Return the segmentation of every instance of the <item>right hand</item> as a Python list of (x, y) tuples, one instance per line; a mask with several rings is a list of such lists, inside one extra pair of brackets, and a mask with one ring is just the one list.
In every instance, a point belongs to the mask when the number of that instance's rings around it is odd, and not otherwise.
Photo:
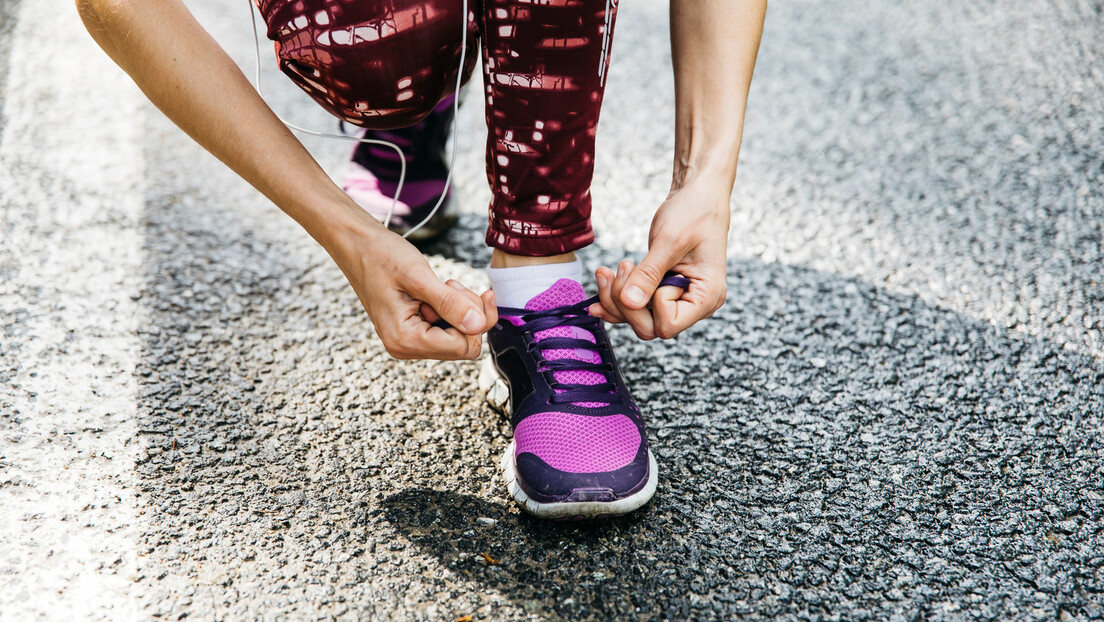
[[(331, 253), (360, 299), (388, 353), (397, 359), (434, 359), (443, 360), (474, 359), (480, 354), (482, 337), (498, 321), (493, 291), (488, 291), (479, 296), (455, 280), (444, 283), (435, 274), (421, 253), (409, 242), (373, 221), (370, 231), (346, 241), (339, 250)], [(442, 318), (455, 328), (442, 329), (431, 324)]]

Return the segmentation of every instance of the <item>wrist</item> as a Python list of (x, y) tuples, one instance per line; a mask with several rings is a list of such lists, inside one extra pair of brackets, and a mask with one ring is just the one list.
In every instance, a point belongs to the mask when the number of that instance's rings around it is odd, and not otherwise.
[(388, 231), (377, 219), (369, 214), (339, 190), (334, 195), (316, 202), (308, 216), (299, 222), (315, 240), (340, 264), (343, 260), (362, 255), (366, 247), (375, 247), (374, 239)]
[(673, 170), (671, 190), (676, 191), (688, 185), (704, 185), (724, 194), (726, 198), (731, 194), (735, 181), (740, 141), (740, 135), (723, 141), (711, 140), (690, 141), (690, 145), (676, 147)]
[(700, 165), (688, 162), (676, 162), (673, 173), (670, 191), (671, 196), (687, 189), (693, 188), (696, 193), (703, 193), (707, 196), (715, 197), (718, 204), (723, 206), (726, 211), (733, 188), (735, 177), (735, 169), (704, 163)]

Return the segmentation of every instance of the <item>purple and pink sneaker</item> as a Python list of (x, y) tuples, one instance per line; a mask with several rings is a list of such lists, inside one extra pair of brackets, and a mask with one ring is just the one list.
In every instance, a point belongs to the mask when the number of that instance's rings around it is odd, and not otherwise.
[[(387, 130), (364, 130), (361, 137), (394, 142), (402, 151), (407, 167), (401, 195), (395, 205), (388, 228), (403, 236), (429, 216), (444, 190), (448, 171), (445, 155), (445, 147), (453, 118), (453, 98), (449, 97), (438, 105), (425, 119), (410, 127)], [(370, 143), (356, 143), (343, 186), (344, 191), (365, 210), (382, 222), (386, 219), (398, 186), (401, 170), (400, 155), (388, 146)], [(425, 224), (409, 236), (410, 241), (425, 241), (443, 234), (457, 222), (457, 207), (450, 190), (441, 206)]]
[[(499, 307), (499, 322), (488, 334), (491, 356), (486, 359), (479, 382), (490, 403), (510, 416), (515, 435), (501, 462), (510, 492), (526, 511), (538, 517), (553, 519), (582, 519), (621, 515), (641, 507), (653, 497), (657, 484), (657, 467), (647, 442), (644, 421), (622, 378), (602, 321), (589, 315), (588, 308), (598, 297), (587, 299), (580, 283), (562, 278), (554, 286), (530, 300), (524, 309)], [(668, 277), (662, 284), (686, 288), (689, 282), (683, 277)]]

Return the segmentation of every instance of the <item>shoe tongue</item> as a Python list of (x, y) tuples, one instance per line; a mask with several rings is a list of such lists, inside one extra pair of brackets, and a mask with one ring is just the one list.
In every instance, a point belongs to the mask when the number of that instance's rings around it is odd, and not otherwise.
[[(561, 277), (553, 286), (531, 299), (525, 307), (530, 311), (540, 311), (575, 304), (585, 299), (585, 293), (580, 282)], [(559, 326), (537, 332), (533, 337), (539, 342), (545, 339), (554, 337), (571, 338), (594, 342), (596, 337), (589, 331), (577, 326)], [(568, 358), (595, 364), (602, 362), (600, 355), (594, 350), (580, 348), (546, 350), (543, 355), (549, 360), (554, 360)], [(554, 377), (561, 382), (571, 384), (593, 385), (608, 382), (603, 374), (585, 370), (555, 372)], [(606, 405), (601, 402), (581, 402), (576, 405), (595, 408)]]
[(565, 278), (560, 278), (553, 286), (529, 300), (525, 308), (530, 311), (540, 311), (578, 303), (586, 297), (582, 286), (579, 282)]

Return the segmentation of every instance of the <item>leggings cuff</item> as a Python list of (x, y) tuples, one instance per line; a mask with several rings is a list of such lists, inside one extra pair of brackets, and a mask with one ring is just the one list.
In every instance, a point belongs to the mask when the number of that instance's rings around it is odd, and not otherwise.
[(487, 245), (510, 254), (537, 257), (556, 255), (575, 251), (590, 245), (594, 240), (594, 234), (589, 220), (551, 235), (544, 234), (536, 235), (524, 235), (504, 228), (492, 214), (486, 236)]

